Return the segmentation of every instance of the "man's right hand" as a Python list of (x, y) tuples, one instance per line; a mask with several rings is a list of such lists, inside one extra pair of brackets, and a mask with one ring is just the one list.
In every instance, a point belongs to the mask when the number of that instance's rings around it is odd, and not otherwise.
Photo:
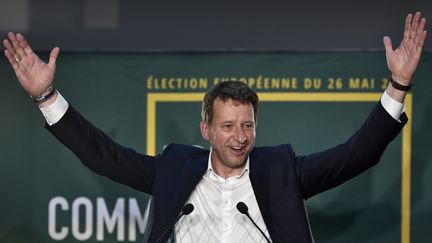
[(43, 61), (34, 53), (22, 34), (15, 34), (11, 32), (8, 33), (9, 40), (5, 39), (2, 44), (6, 47), (4, 52), (14, 70), (18, 80), (25, 91), (29, 92), (29, 95), (36, 96), (44, 93), (53, 82), (56, 66), (56, 60), (60, 50), (57, 46), (51, 51), (48, 64)]

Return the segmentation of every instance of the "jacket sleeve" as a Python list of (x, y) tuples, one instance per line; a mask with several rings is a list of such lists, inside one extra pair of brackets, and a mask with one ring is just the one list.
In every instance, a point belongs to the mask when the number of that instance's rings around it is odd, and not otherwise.
[(289, 153), (293, 156), (294, 164), (293, 162), (294, 169), (302, 187), (303, 197), (308, 198), (323, 191), (333, 188), (356, 176), (378, 163), (383, 153), (387, 146), (399, 133), (407, 122), (407, 118), (405, 114), (401, 115), (401, 122), (399, 122), (389, 115), (379, 101), (366, 120), (355, 134), (350, 137), (347, 141), (337, 146), (324, 151), (305, 156), (295, 156), (294, 153)]
[(98, 174), (105, 176), (117, 182), (131, 187), (138, 190), (151, 194), (153, 185), (155, 166), (156, 161), (158, 157), (143, 155), (131, 149), (121, 146), (113, 141), (103, 132), (95, 127), (80, 114), (70, 105), (67, 111), (60, 121), (50, 127), (47, 123), (45, 126), (55, 137), (75, 154), (81, 161), (86, 166)]

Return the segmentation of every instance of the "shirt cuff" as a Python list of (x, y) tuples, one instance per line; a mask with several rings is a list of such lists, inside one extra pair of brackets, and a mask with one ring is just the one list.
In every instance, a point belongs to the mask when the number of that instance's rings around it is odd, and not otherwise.
[(46, 107), (39, 107), (48, 124), (50, 126), (58, 122), (63, 116), (66, 112), (68, 108), (69, 105), (62, 95), (57, 91), (58, 95), (55, 101), (50, 105)]
[(384, 93), (381, 98), (381, 103), (386, 111), (396, 120), (401, 123), (400, 119), (400, 115), (405, 111), (405, 107), (404, 104), (397, 101), (388, 95), (386, 91), (384, 91)]

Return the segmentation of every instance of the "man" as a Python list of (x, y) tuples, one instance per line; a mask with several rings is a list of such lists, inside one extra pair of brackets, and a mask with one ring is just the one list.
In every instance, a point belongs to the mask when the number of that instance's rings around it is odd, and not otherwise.
[[(55, 64), (60, 49), (56, 47), (52, 51), (47, 65), (35, 55), (22, 35), (9, 33), (9, 40), (4, 40), (5, 54), (12, 66), (21, 85), (39, 105), (47, 121), (47, 129), (78, 156), (84, 164), (96, 172), (118, 182), (153, 195), (152, 216), (146, 242), (165, 242), (170, 236), (164, 232), (174, 231), (177, 242), (265, 242), (266, 236), (273, 242), (313, 242), (304, 203), (305, 199), (336, 186), (361, 173), (378, 162), (385, 148), (401, 130), (407, 119), (403, 111), (404, 96), (412, 84), (411, 79), (419, 61), (426, 34), (424, 30), (425, 22), (420, 13), (407, 15), (403, 40), (400, 46), (394, 51), (389, 36), (384, 38), (388, 68), (392, 75), (392, 81), (376, 106), (360, 129), (344, 143), (325, 151), (305, 156), (296, 156), (289, 144), (270, 147), (255, 147), (255, 129), (258, 112), (258, 96), (244, 84), (237, 82), (220, 83), (208, 92), (204, 98), (202, 111), (201, 134), (211, 145), (211, 151), (184, 145), (170, 144), (158, 157), (143, 155), (117, 144), (83, 118), (53, 87)], [(263, 235), (235, 208), (239, 201), (245, 203), (252, 218), (263, 231)], [(187, 203), (194, 205), (195, 209), (175, 223)]]

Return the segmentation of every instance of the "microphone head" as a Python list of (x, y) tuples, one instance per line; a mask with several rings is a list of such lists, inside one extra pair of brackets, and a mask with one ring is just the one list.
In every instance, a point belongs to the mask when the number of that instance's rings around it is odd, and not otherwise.
[(188, 203), (183, 207), (182, 212), (185, 216), (186, 215), (190, 214), (194, 209), (194, 208), (193, 204), (189, 203)]
[(248, 208), (246, 204), (242, 202), (238, 202), (236, 206), (239, 212), (243, 214), (247, 214), (248, 212)]

